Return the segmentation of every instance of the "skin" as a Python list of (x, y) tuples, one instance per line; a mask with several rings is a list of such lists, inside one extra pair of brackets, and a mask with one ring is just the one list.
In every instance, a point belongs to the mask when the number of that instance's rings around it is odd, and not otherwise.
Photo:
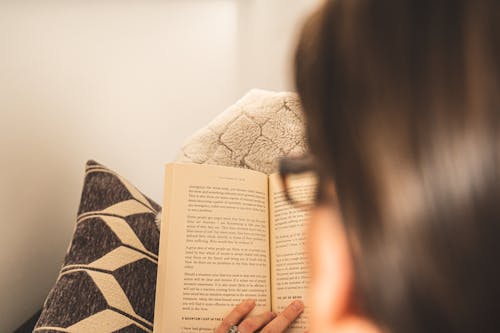
[[(353, 271), (346, 234), (338, 212), (330, 206), (318, 206), (311, 211), (308, 235), (308, 251), (311, 275), (311, 280), (309, 294), (311, 312), (309, 333), (382, 333), (380, 329), (368, 319), (357, 313), (349, 306), (352, 302)], [(252, 333), (260, 329), (262, 333), (283, 333), (286, 329), (303, 311), (303, 304), (299, 301), (294, 301), (282, 312), (276, 315), (270, 312), (265, 312), (259, 315), (246, 317), (255, 306), (254, 300), (247, 300), (236, 306), (215, 331), (217, 333), (226, 333), (231, 325), (239, 323), (238, 328), (241, 333)]]

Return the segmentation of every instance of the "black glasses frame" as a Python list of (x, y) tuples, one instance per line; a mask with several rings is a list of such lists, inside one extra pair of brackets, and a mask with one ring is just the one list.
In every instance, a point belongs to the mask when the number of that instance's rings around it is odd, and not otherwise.
[[(322, 185), (324, 183), (325, 177), (319, 172), (314, 159), (312, 155), (308, 154), (298, 156), (282, 158), (279, 163), (279, 170), (280, 176), (283, 186), (285, 197), (290, 204), (301, 209), (310, 209), (324, 201), (325, 197), (325, 192)], [(289, 190), (289, 182), (288, 180), (290, 175), (295, 175), (304, 173), (311, 172), (315, 173), (318, 181), (315, 192), (313, 204), (300, 202), (293, 199)]]

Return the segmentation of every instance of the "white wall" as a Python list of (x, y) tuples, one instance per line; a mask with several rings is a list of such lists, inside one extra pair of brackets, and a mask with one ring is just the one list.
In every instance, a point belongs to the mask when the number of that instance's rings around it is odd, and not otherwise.
[(40, 306), (54, 281), (72, 234), (81, 188), (85, 160), (92, 158), (118, 171), (160, 203), (162, 198), (163, 164), (173, 159), (185, 138), (203, 125), (253, 87), (275, 90), (290, 90), (289, 58), (298, 24), (317, 0), (257, 0), (99, 1), (29, 1), (0, 1), (0, 238), (0, 332), (10, 332)]

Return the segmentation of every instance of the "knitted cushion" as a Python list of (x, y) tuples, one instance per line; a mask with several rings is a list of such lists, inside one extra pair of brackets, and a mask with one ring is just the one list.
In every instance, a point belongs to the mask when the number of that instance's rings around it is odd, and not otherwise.
[(47, 298), (34, 332), (152, 332), (158, 254), (159, 232), (155, 223), (155, 217), (160, 209), (158, 205), (144, 195), (118, 174), (93, 161), (87, 163), (86, 174), (76, 224), (75, 232), (56, 283)]
[(295, 93), (285, 92), (273, 92), (261, 90), (252, 90), (241, 99), (218, 116), (206, 126), (198, 131), (186, 142), (177, 158), (177, 162), (187, 162), (201, 164), (211, 164), (247, 168), (263, 172), (268, 174), (277, 171), (278, 158), (286, 155), (303, 153), (306, 149), (304, 137), (304, 130), (303, 117), (298, 97)]

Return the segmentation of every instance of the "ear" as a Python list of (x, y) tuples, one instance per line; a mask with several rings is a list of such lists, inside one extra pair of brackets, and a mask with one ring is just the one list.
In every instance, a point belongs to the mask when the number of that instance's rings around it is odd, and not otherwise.
[(330, 332), (378, 332), (372, 324), (357, 314), (352, 313), (351, 301), (353, 284), (353, 268), (346, 234), (339, 212), (329, 207), (320, 207), (313, 210), (311, 214), (311, 222), (309, 227), (308, 242), (310, 261), (311, 280), (310, 291), (310, 299), (311, 309), (310, 313), (311, 333)]

